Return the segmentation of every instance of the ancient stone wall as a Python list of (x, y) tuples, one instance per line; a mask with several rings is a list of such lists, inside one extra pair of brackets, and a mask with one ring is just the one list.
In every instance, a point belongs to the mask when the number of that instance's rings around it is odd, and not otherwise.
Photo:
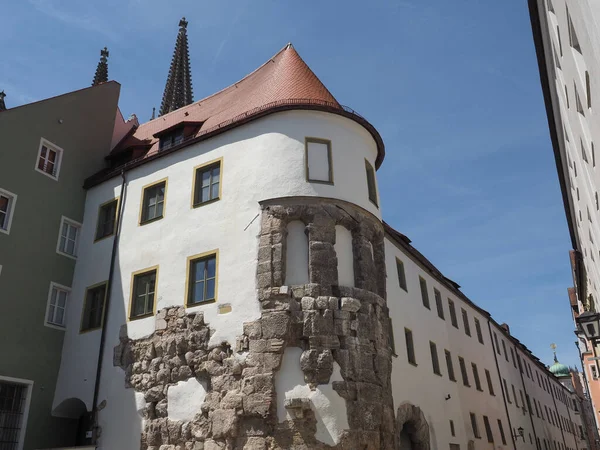
[[(158, 312), (156, 332), (148, 338), (135, 341), (129, 340), (124, 329), (119, 345), (114, 350), (114, 364), (125, 369), (126, 385), (144, 394), (146, 405), (144, 412), (145, 424), (141, 439), (141, 450), (290, 449), (336, 449), (359, 450), (393, 449), (395, 445), (394, 431), (395, 423), (390, 383), (391, 369), (391, 348), (388, 311), (385, 299), (385, 268), (382, 224), (370, 214), (346, 202), (313, 199), (274, 200), (263, 204), (258, 258), (257, 293), (262, 309), (261, 319), (244, 325), (234, 349), (225, 344), (209, 349), (210, 330), (201, 313), (187, 314), (183, 306)], [(330, 383), (334, 361), (339, 365), (343, 381), (333, 381), (333, 389), (345, 400), (350, 430), (344, 430), (337, 446), (327, 446), (315, 438), (316, 418), (309, 399), (289, 397), (284, 403), (291, 419), (278, 423), (276, 407), (275, 379), (286, 347), (302, 348), (300, 365), (305, 381), (311, 388)], [(309, 245), (309, 285), (283, 286), (285, 274), (287, 224), (294, 219), (305, 222)], [(168, 391), (176, 383), (195, 378), (206, 386), (206, 396), (200, 410), (188, 421), (169, 420)], [(334, 249), (336, 224), (351, 230), (356, 287), (339, 286), (337, 282), (337, 258)]]

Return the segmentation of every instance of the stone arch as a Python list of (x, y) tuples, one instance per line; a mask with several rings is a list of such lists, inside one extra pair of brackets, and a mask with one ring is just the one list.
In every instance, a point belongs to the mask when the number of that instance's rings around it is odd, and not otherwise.
[(64, 418), (79, 419), (83, 414), (87, 413), (87, 408), (84, 402), (78, 398), (68, 398), (63, 401), (52, 410), (52, 416), (57, 417)]
[(430, 450), (430, 433), (428, 424), (424, 414), (420, 408), (409, 403), (404, 403), (397, 409), (396, 424), (396, 449), (405, 448), (407, 445), (407, 439), (411, 439), (410, 440), (412, 450)]

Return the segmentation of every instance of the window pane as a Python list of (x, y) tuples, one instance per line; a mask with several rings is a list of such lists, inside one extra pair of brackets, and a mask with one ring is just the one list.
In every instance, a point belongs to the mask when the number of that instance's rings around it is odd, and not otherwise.
[(58, 306), (61, 306), (59, 307), (64, 308), (66, 304), (66, 300), (67, 294), (65, 291), (59, 291), (58, 294)]
[(67, 244), (66, 253), (73, 255), (74, 255), (75, 245), (75, 241), (69, 240), (68, 239)]
[(213, 177), (212, 181), (213, 183), (221, 181), (220, 180), (220, 165), (212, 169), (212, 177)]
[(219, 197), (219, 184), (218, 182), (212, 185), (211, 199), (214, 199)]
[(213, 257), (207, 260), (207, 278), (214, 278), (216, 273), (216, 258)]
[(46, 158), (47, 148), (46, 146), (42, 146), (41, 151), (41, 156), (42, 158)]
[(46, 172), (50, 174), (53, 174), (54, 172), (54, 163), (52, 162), (47, 162), (46, 166), (45, 171)]
[(66, 252), (66, 239), (63, 235), (63, 237), (61, 237), (60, 246), (60, 250), (64, 252)]
[(158, 187), (156, 196), (158, 202), (162, 202), (164, 200), (165, 184), (163, 183)]
[(47, 161), (54, 163), (56, 159), (56, 152), (52, 150), (49, 150), (47, 159), (49, 160)]
[(153, 292), (148, 295), (146, 310), (145, 312), (149, 314), (153, 312), (154, 306), (154, 292)]
[(193, 263), (194, 282), (195, 281), (205, 280), (204, 279), (205, 261), (197, 261)]
[(156, 207), (154, 206), (148, 206), (146, 215), (146, 219), (148, 220), (152, 219), (157, 216), (155, 215)]
[(209, 200), (210, 200), (210, 189), (207, 185), (207, 187), (203, 187), (201, 191), (201, 202), (205, 202)]
[(53, 305), (50, 305), (48, 310), (47, 321), (51, 323), (53, 322), (54, 313), (54, 309), (55, 309)]
[(77, 228), (72, 226), (70, 226), (68, 227), (69, 231), (69, 238), (73, 240), (77, 239), (76, 238), (77, 232)]
[(8, 207), (9, 201), (8, 197), (7, 197), (0, 195), (0, 211), (5, 212), (9, 211), (8, 210)]
[(52, 305), (56, 305), (57, 301), (58, 292), (56, 288), (53, 288), (52, 290), (50, 304)]
[(68, 231), (69, 225), (67, 223), (63, 223), (62, 231), (61, 235), (64, 237), (67, 237), (68, 235)]
[(141, 295), (141, 296), (136, 297), (134, 307), (133, 315), (136, 316), (143, 315), (144, 313), (144, 307), (145, 297)]
[(201, 175), (201, 185), (202, 187), (206, 187), (210, 185), (210, 171), (203, 171)]
[(195, 283), (194, 288), (193, 302), (202, 302), (204, 299), (204, 281), (199, 281), (201, 282)]
[(156, 209), (156, 217), (162, 217), (163, 215), (163, 208), (164, 204), (161, 200), (161, 202), (157, 204)]
[(207, 286), (206, 291), (206, 296), (205, 300), (213, 300), (215, 297), (215, 279), (209, 279), (211, 280), (207, 280), (206, 285)]
[(62, 308), (57, 308), (56, 311), (56, 315), (54, 323), (61, 325), (65, 324), (64, 323), (64, 309)]

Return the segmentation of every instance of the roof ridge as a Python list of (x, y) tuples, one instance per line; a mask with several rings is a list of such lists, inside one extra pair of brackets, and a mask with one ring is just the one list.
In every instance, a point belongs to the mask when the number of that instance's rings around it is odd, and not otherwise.
[(154, 119), (144, 123), (139, 126), (141, 127), (152, 122), (161, 118), (165, 118), (172, 114), (176, 112), (181, 112), (194, 106), (199, 103), (203, 102), (219, 94), (240, 83), (254, 74), (264, 67), (276, 57), (283, 52), (291, 48), (295, 50), (290, 41), (288, 44), (287, 44), (257, 68), (253, 71), (247, 74), (242, 78), (235, 82), (210, 95), (190, 104), (183, 107), (160, 116)]

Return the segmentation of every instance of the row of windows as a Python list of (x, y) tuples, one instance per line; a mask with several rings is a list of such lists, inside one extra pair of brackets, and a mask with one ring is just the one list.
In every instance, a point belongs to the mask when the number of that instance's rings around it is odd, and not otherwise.
[[(396, 258), (396, 262), (399, 286), (408, 293), (404, 264), (400, 259)], [(419, 282), (421, 293), (422, 302), (424, 307), (431, 310), (427, 282), (423, 277), (419, 276)], [(434, 296), (437, 314), (440, 319), (445, 320), (445, 312), (440, 291), (434, 287)], [(458, 329), (459, 328), (455, 305), (454, 301), (449, 298), (447, 300), (451, 324)], [(461, 314), (464, 331), (467, 336), (471, 336), (471, 330), (470, 323), (467, 311), (461, 307)], [(483, 335), (480, 322), (477, 318), (474, 318), (474, 322), (478, 341), (484, 345)]]
[[(480, 439), (482, 438), (479, 428), (477, 417), (475, 413), (470, 413), (470, 418), (473, 434), (475, 438)], [(483, 418), (484, 427), (486, 434), (487, 441), (490, 443), (494, 442), (493, 434), (489, 419), (488, 417), (484, 415)], [(497, 422), (502, 442), (502, 445), (507, 445), (506, 437), (504, 431), (502, 421), (498, 418)], [(454, 436), (453, 428), (454, 428), (452, 421), (451, 422), (451, 428), (452, 436)]]
[[(207, 253), (193, 256), (188, 258), (188, 264), (186, 286), (186, 306), (190, 307), (216, 301), (217, 292), (218, 262), (218, 251), (212, 251)], [(158, 265), (132, 273), (128, 320), (134, 320), (150, 316), (155, 314), (155, 304), (158, 274)], [(80, 331), (88, 331), (100, 328), (102, 324), (103, 313), (107, 289), (107, 281), (86, 288)], [(67, 302), (70, 294), (70, 288), (55, 283), (51, 283), (46, 320), (46, 325), (61, 327), (65, 327)]]
[[(417, 362), (414, 347), (413, 335), (411, 329), (405, 328), (405, 340), (408, 362), (413, 365), (418, 366)], [(429, 341), (430, 351), (433, 373), (437, 375), (442, 376), (436, 343)], [(444, 348), (445, 359), (448, 378), (452, 381), (457, 381), (455, 376), (454, 365), (451, 352)], [(462, 379), (464, 386), (471, 387), (466, 363), (463, 357), (458, 356), (458, 360)], [(471, 368), (476, 389), (483, 392), (478, 368), (475, 363), (471, 363)], [(491, 374), (486, 368), (484, 370), (489, 393), (493, 396), (495, 395)]]

